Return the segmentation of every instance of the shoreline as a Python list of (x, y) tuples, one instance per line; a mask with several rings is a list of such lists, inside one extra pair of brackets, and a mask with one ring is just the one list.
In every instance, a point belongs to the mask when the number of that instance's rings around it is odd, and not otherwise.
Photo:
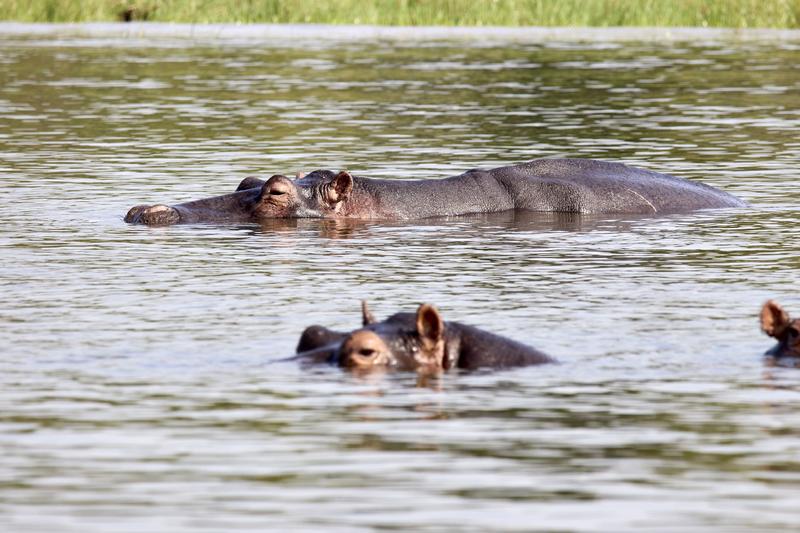
[(316, 40), (350, 42), (382, 40), (391, 41), (463, 41), (467, 40), (496, 41), (538, 44), (555, 41), (564, 42), (652, 42), (729, 41), (800, 42), (800, 30), (788, 29), (757, 29), (682, 27), (585, 27), (423, 26), (388, 26), (309, 24), (203, 24), (147, 22), (119, 23), (32, 23), (0, 22), (0, 42), (9, 38), (31, 37), (116, 38), (174, 38), (216, 42), (264, 42), (281, 41), (289, 43), (295, 40)]

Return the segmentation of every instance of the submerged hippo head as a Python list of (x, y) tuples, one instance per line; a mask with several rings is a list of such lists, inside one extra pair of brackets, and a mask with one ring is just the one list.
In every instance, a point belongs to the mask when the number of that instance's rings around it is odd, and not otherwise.
[(245, 178), (234, 193), (170, 206), (160, 204), (134, 206), (125, 217), (125, 222), (151, 225), (167, 225), (179, 223), (222, 222), (258, 222), (269, 219), (282, 218), (318, 218), (334, 216), (340, 211), (342, 205), (350, 196), (353, 186), (353, 177), (347, 172), (316, 171), (293, 180), (283, 175), (274, 175), (265, 182), (256, 178)]
[(258, 202), (253, 207), (253, 215), (256, 220), (275, 218), (310, 218), (331, 216), (337, 213), (342, 205), (350, 196), (353, 186), (353, 177), (346, 171), (335, 173), (328, 171), (316, 171), (294, 181), (280, 175), (272, 177), (260, 187)]
[(430, 304), (421, 304), (415, 313), (397, 313), (381, 322), (376, 321), (366, 303), (362, 301), (362, 327), (350, 333), (333, 331), (321, 326), (313, 326), (306, 328), (298, 344), (295, 358), (312, 363), (323, 362), (335, 363), (343, 367), (358, 370), (383, 369), (415, 370), (425, 373), (435, 373), (453, 368), (468, 370), (483, 368), (503, 368), (555, 363), (555, 359), (531, 347), (501, 336), (458, 322), (444, 322), (436, 308)]
[(422, 304), (415, 313), (398, 313), (381, 322), (377, 321), (369, 310), (366, 302), (362, 302), (362, 327), (350, 333), (336, 332), (320, 326), (310, 326), (303, 332), (296, 351), (308, 354), (309, 359), (317, 361), (325, 360), (338, 363), (342, 367), (361, 370), (385, 368), (404, 370), (419, 370), (436, 371), (448, 368), (450, 363), (445, 358), (445, 324), (435, 307), (429, 304)]
[(772, 356), (777, 358), (784, 357), (800, 357), (800, 319), (796, 319), (792, 320), (779, 304), (772, 300), (768, 300), (762, 307), (760, 315), (761, 328), (763, 332), (777, 340), (778, 344), (766, 352), (766, 355)]
[(430, 304), (421, 304), (415, 313), (398, 313), (381, 322), (376, 321), (364, 301), (362, 305), (363, 327), (351, 333), (342, 341), (338, 351), (338, 361), (340, 366), (358, 369), (364, 369), (385, 367), (408, 370), (441, 370), (449, 366), (445, 360), (445, 324), (436, 308)]

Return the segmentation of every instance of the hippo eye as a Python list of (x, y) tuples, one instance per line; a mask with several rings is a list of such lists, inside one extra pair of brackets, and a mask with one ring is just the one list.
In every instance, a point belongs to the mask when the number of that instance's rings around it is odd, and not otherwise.
[(373, 357), (376, 353), (376, 350), (369, 348), (363, 348), (359, 350), (359, 355), (369, 358)]
[(789, 339), (793, 341), (797, 339), (800, 334), (800, 330), (795, 326), (791, 326), (788, 330), (788, 335)]

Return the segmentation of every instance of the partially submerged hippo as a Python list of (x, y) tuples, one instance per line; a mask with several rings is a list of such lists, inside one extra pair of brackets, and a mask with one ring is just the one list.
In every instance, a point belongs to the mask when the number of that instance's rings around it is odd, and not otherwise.
[(435, 307), (429, 304), (422, 304), (415, 313), (397, 313), (381, 322), (377, 321), (369, 310), (366, 302), (362, 302), (362, 328), (349, 333), (333, 331), (321, 326), (309, 326), (303, 333), (297, 347), (298, 354), (293, 358), (309, 362), (327, 362), (344, 367), (358, 369), (370, 369), (385, 368), (434, 372), (457, 368), (466, 369), (515, 367), (551, 363), (556, 361), (540, 351), (517, 342), (474, 327), (456, 322), (445, 322)]
[(777, 340), (778, 344), (766, 352), (765, 355), (777, 358), (800, 358), (800, 319), (791, 319), (787, 312), (785, 312), (781, 306), (773, 300), (768, 300), (762, 307), (760, 315), (761, 328), (763, 332)]
[(265, 182), (256, 178), (245, 178), (234, 193), (175, 205), (141, 205), (132, 208), (125, 217), (126, 222), (153, 225), (207, 222), (257, 222), (273, 218), (342, 218), (400, 220), (517, 210), (612, 214), (660, 214), (686, 212), (702, 209), (746, 206), (745, 202), (727, 193), (703, 184), (622, 164), (584, 159), (540, 159), (517, 165), (486, 170), (474, 169), (457, 176), (436, 180), (390, 180), (355, 177), (347, 172), (315, 171), (294, 181), (282, 175), (274, 175)]

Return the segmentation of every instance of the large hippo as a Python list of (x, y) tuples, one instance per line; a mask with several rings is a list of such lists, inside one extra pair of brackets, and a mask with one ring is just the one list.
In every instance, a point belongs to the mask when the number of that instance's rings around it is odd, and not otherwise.
[(779, 341), (774, 347), (767, 351), (765, 355), (773, 357), (777, 359), (784, 358), (800, 358), (800, 319), (791, 319), (789, 315), (779, 304), (772, 300), (770, 300), (763, 304), (760, 315), (761, 328), (763, 332)]
[(337, 172), (319, 170), (295, 180), (277, 174), (265, 181), (254, 178), (244, 179), (234, 193), (170, 206), (160, 204), (134, 206), (125, 217), (126, 222), (153, 225), (207, 222), (257, 222), (273, 218), (330, 217), (337, 218), (401, 220), (518, 210), (607, 214), (659, 214), (688, 212), (701, 209), (746, 206), (745, 202), (727, 193), (697, 182), (617, 163), (583, 159), (540, 159), (517, 165), (486, 170), (474, 169), (457, 176), (433, 180), (391, 180), (356, 177), (345, 171)]
[(556, 362), (553, 358), (533, 348), (514, 341), (459, 322), (445, 322), (436, 308), (430, 304), (422, 304), (415, 313), (397, 313), (379, 323), (369, 310), (366, 302), (362, 302), (362, 327), (350, 333), (333, 331), (321, 326), (309, 326), (303, 333), (296, 349), (298, 353), (293, 359), (309, 362), (326, 362), (354, 369), (371, 369), (382, 368), (439, 372), (453, 368), (467, 369), (517, 367)]

